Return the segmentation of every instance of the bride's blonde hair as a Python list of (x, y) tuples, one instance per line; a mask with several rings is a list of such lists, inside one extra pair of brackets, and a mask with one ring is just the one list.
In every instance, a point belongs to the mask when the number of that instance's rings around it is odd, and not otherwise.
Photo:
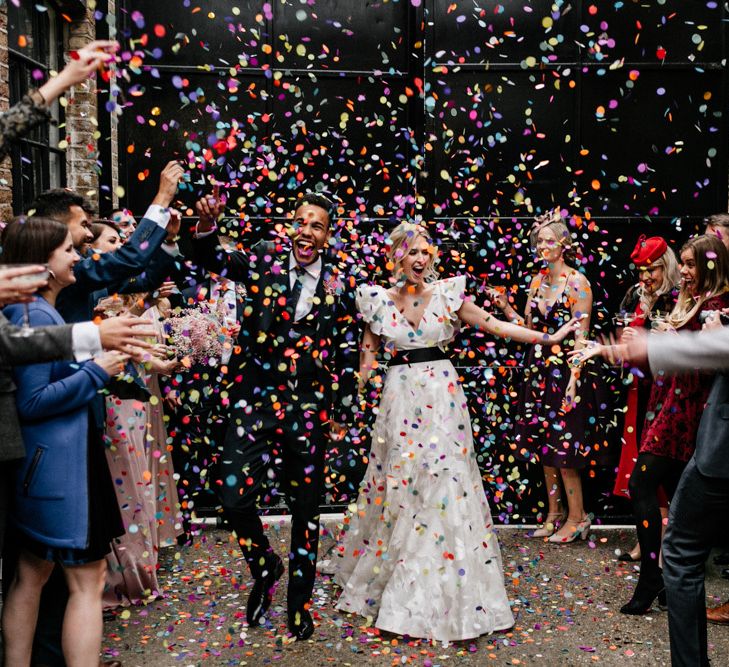
[(428, 263), (424, 271), (424, 282), (431, 282), (437, 279), (436, 266), (438, 257), (438, 253), (431, 237), (426, 228), (419, 224), (408, 222), (402, 222), (389, 234), (387, 256), (389, 261), (388, 267), (396, 279), (400, 278), (402, 261), (416, 241), (421, 238), (425, 239), (432, 249), (429, 255)]

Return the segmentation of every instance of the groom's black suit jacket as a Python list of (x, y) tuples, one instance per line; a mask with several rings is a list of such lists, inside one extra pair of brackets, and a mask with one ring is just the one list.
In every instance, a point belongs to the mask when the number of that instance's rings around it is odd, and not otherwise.
[[(248, 251), (223, 252), (214, 234), (194, 241), (195, 259), (207, 269), (246, 285), (247, 295), (241, 322), (241, 329), (227, 375), (231, 407), (244, 398), (249, 405), (255, 405), (259, 388), (281, 381), (286, 376), (274, 367), (287, 340), (280, 332), (290, 329), (293, 323), (286, 299), (290, 293), (289, 248), (274, 242), (260, 242)], [(316, 377), (323, 389), (321, 408), (326, 410), (331, 418), (341, 423), (351, 422), (356, 393), (355, 371), (358, 367), (359, 333), (356, 314), (354, 280), (345, 274), (328, 256), (322, 255), (322, 271), (316, 290), (312, 310), (316, 315), (316, 331), (313, 344)]]

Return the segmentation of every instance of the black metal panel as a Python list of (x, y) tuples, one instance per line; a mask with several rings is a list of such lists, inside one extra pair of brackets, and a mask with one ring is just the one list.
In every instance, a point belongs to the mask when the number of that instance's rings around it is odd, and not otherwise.
[(119, 14), (124, 39), (122, 43), (125, 48), (142, 46), (149, 54), (149, 63), (167, 67), (193, 68), (197, 67), (218, 68), (260, 68), (267, 64), (269, 56), (264, 51), (264, 46), (270, 43), (269, 22), (263, 9), (267, 3), (263, 0), (242, 0), (232, 3), (227, 0), (207, 0), (203, 3), (186, 0), (166, 0), (162, 2), (153, 2), (142, 0), (134, 0), (121, 3)]
[(594, 215), (699, 216), (726, 209), (726, 166), (720, 158), (725, 109), (722, 91), (724, 75), (719, 71), (665, 70), (647, 70), (635, 75), (623, 68), (600, 75), (591, 71), (581, 77), (580, 151), (578, 162), (577, 190), (591, 206)]
[(434, 73), (431, 80), (431, 102), (427, 103), (432, 115), (432, 149), (425, 154), (431, 179), (432, 207), (430, 214), (462, 216), (490, 216), (527, 214), (529, 210), (525, 203), (544, 209), (559, 204), (566, 205), (573, 186), (572, 166), (579, 146), (576, 131), (577, 102), (574, 89), (557, 89), (562, 80), (550, 72), (497, 71), (461, 71), (446, 75)]
[(331, 0), (327, 2), (308, 3), (290, 2), (272, 2), (274, 59), (275, 66), (287, 69), (323, 69), (353, 72), (363, 71), (406, 72), (410, 64), (410, 54), (408, 30), (408, 2), (383, 2), (379, 0)]
[(574, 38), (579, 22), (579, 12), (574, 3), (556, 3), (550, 0), (536, 0), (519, 4), (489, 0), (477, 0), (473, 2), (454, 2), (450, 0), (433, 0), (429, 13), (434, 43), (428, 50), (429, 64), (448, 63), (458, 66), (464, 63), (482, 63), (497, 67), (506, 64), (548, 63), (576, 59), (578, 46)]
[[(179, 74), (166, 70), (138, 78), (139, 91), (145, 92), (137, 97), (129, 97), (130, 106), (125, 110), (125, 130), (119, 152), (125, 155), (123, 174), (136, 211), (141, 213), (157, 191), (159, 171), (168, 160), (180, 159), (188, 166), (191, 179), (180, 192), (181, 198), (191, 204), (200, 193), (209, 191), (209, 178), (232, 183), (231, 196), (239, 196), (237, 183), (242, 173), (247, 175), (255, 166), (255, 152), (239, 148), (249, 143), (255, 146), (266, 142), (270, 132), (265, 121), (265, 107), (260, 94), (266, 83), (262, 76), (238, 76), (238, 95), (229, 95), (228, 77), (211, 74)], [(232, 136), (233, 149), (228, 149), (227, 138)]]
[(698, 63), (717, 63), (725, 57), (723, 40), (725, 12), (724, 3), (701, 0), (664, 0), (660, 2), (638, 2), (634, 0), (627, 0), (623, 2), (608, 3), (598, 2), (584, 3), (581, 18), (578, 38), (584, 48), (584, 54), (591, 62), (607, 64), (622, 60), (647, 64)]
[[(122, 125), (126, 204), (141, 211), (156, 189), (156, 174), (169, 157), (178, 157), (191, 166), (192, 180), (180, 197), (189, 207), (214, 178), (227, 184), (231, 212), (240, 213), (253, 233), (265, 233), (289, 211), (296, 190), (321, 188), (342, 198), (349, 216), (340, 233), (351, 258), (369, 268), (373, 279), (383, 282), (382, 234), (403, 218), (421, 213), (442, 240), (444, 273), (468, 273), (476, 293), (484, 281), (513, 288), (520, 309), (535, 265), (526, 239), (534, 212), (559, 204), (569, 211), (595, 297), (594, 329), (608, 330), (612, 312), (634, 278), (627, 257), (640, 233), (663, 234), (676, 250), (687, 236), (701, 229), (704, 215), (727, 208), (727, 128), (722, 114), (727, 105), (726, 3), (689, 0), (560, 3), (538, 0), (519, 4), (489, 1), (277, 0), (273, 2), (212, 2), (124, 0), (120, 10), (126, 45), (144, 51), (143, 71), (131, 70)], [(519, 381), (522, 350), (467, 331), (460, 339), (465, 387), (473, 413), (477, 452), (498, 517), (511, 521), (529, 520), (544, 501), (540, 470), (513, 461), (509, 444), (514, 391)], [(330, 459), (328, 503), (350, 501), (364, 466), (343, 445)], [(587, 506), (605, 516), (626, 515), (627, 507), (609, 496), (614, 471), (607, 469), (584, 475)]]

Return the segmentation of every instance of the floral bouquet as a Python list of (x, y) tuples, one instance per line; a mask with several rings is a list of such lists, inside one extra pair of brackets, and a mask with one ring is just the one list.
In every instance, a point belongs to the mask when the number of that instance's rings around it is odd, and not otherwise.
[(211, 359), (220, 359), (224, 349), (224, 345), (227, 338), (220, 321), (213, 314), (198, 308), (183, 309), (178, 315), (170, 317), (165, 323), (165, 328), (170, 344), (174, 349), (176, 356), (181, 359), (188, 358), (191, 363), (207, 363)]

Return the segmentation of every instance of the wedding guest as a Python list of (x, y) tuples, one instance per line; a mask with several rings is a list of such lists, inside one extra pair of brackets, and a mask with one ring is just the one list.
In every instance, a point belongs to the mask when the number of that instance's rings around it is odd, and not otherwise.
[[(110, 395), (106, 397), (106, 457), (114, 483), (125, 531), (124, 535), (112, 541), (111, 552), (106, 556), (107, 568), (104, 607), (110, 609), (120, 606), (139, 605), (162, 594), (157, 575), (160, 548), (174, 545), (182, 529), (174, 470), (167, 444), (167, 432), (163, 412), (163, 399), (157, 375), (169, 375), (181, 367), (177, 358), (163, 359), (151, 356), (138, 368), (150, 391), (150, 401), (123, 399)], [(106, 297), (97, 308), (107, 317), (115, 317), (133, 310), (145, 295), (126, 295), (122, 297)], [(164, 299), (148, 308), (140, 315), (154, 326), (160, 343), (166, 340), (162, 322), (169, 316), (169, 303)]]
[[(694, 371), (670, 376), (654, 375), (638, 457), (628, 485), (633, 504), (641, 553), (640, 576), (631, 600), (620, 608), (621, 613), (635, 615), (647, 614), (656, 598), (665, 596), (664, 580), (659, 562), (662, 523), (657, 492), (661, 485), (670, 502), (684, 470), (694, 451), (700, 419), (711, 387), (711, 378)], [(729, 307), (729, 254), (725, 246), (714, 236), (703, 235), (690, 239), (680, 250), (681, 287), (676, 304), (666, 321), (666, 330), (685, 332), (699, 330), (701, 313)], [(606, 354), (606, 347), (600, 352)]]
[(403, 635), (446, 641), (464, 640), (511, 627), (514, 621), (505, 590), (500, 551), (473, 446), (472, 431), (466, 399), (446, 349), (462, 325), (473, 326), (495, 336), (526, 342), (555, 345), (576, 327), (571, 320), (549, 335), (496, 319), (474, 304), (465, 293), (465, 277), (436, 280), (437, 249), (425, 227), (403, 222), (390, 233), (387, 255), (394, 279), (392, 288), (361, 285), (357, 291), (357, 306), (366, 324), (360, 351), (360, 388), (364, 392), (373, 376), (381, 374), (375, 357), (383, 346), (389, 361), (377, 418), (373, 429), (369, 462), (354, 511), (347, 514), (336, 560), (335, 581), (344, 589), (336, 608), (373, 619), (376, 628)]
[(708, 217), (705, 232), (707, 235), (716, 236), (729, 250), (729, 213), (717, 213)]
[(124, 208), (112, 211), (110, 218), (112, 222), (114, 222), (120, 234), (123, 243), (127, 241), (134, 233), (137, 227), (137, 221), (131, 210)]
[[(169, 414), (169, 432), (172, 442), (175, 470), (179, 475), (178, 490), (183, 508), (183, 523), (186, 543), (192, 539), (192, 514), (195, 510), (199, 516), (205, 511), (217, 514), (218, 503), (214, 480), (219, 454), (227, 426), (227, 409), (224, 396), (219, 388), (227, 383), (229, 364), (244, 314), (246, 291), (244, 285), (213, 273), (208, 273), (192, 285), (182, 288), (180, 303), (185, 312), (203, 312), (218, 321), (226, 338), (226, 343), (220, 355), (194, 355), (186, 369), (169, 378), (164, 378), (163, 391), (175, 400), (166, 403), (175, 407)], [(231, 237), (218, 234), (218, 240), (224, 252), (234, 252), (237, 245)]]
[[(54, 362), (18, 367), (13, 372), (17, 388), (17, 402), (26, 454), (16, 476), (12, 520), (19, 533), (20, 556), (3, 610), (3, 633), (6, 664), (20, 667), (30, 665), (34, 631), (38, 614), (41, 591), (58, 561), (62, 567), (69, 589), (69, 601), (63, 621), (63, 655), (69, 665), (97, 665), (102, 633), (101, 598), (105, 560), (111, 539), (123, 532), (103, 452), (103, 444), (89, 425), (89, 403), (129, 356), (116, 352), (106, 352), (84, 363)], [(70, 231), (59, 221), (37, 218), (12, 222), (3, 233), (3, 260), (9, 263), (47, 263), (51, 274), (48, 285), (39, 292), (39, 298), (29, 305), (30, 322), (36, 325), (62, 324), (63, 320), (54, 306), (60, 291), (75, 280), (73, 268), (78, 261)], [(4, 312), (12, 322), (19, 323), (23, 318), (22, 306), (8, 306)]]
[[(603, 462), (607, 453), (606, 442), (595, 426), (595, 415), (599, 413), (601, 381), (594, 369), (570, 365), (563, 349), (536, 344), (531, 349), (525, 361), (525, 374), (519, 395), (518, 412), (515, 423), (515, 445), (519, 456), (542, 462), (548, 499), (548, 513), (544, 520), (544, 525), (533, 533), (533, 537), (544, 537), (554, 543), (569, 543), (578, 538), (586, 539), (592, 521), (584, 508), (580, 471), (588, 466)], [(568, 228), (558, 209), (537, 218), (530, 234), (530, 243), (543, 267), (531, 282), (524, 321), (528, 327), (550, 334), (572, 318), (579, 318), (580, 324), (571, 343), (577, 350), (586, 345), (592, 308), (592, 291), (588, 279), (574, 267), (578, 256)], [(522, 321), (506, 300), (499, 302), (509, 320)], [(567, 512), (563, 503), (562, 486), (567, 500)]]
[(119, 228), (115, 222), (105, 219), (97, 219), (92, 222), (91, 229), (92, 237), (90, 244), (93, 251), (104, 253), (107, 252), (112, 252), (118, 249), (122, 244), (122, 237)]
[[(709, 666), (705, 582), (706, 560), (716, 542), (717, 526), (722, 524), (729, 512), (729, 422), (726, 418), (726, 407), (729, 402), (729, 375), (725, 372), (717, 372), (699, 425), (695, 451), (682, 475), (671, 505), (668, 527), (663, 544), (664, 565), (671, 649), (671, 662), (674, 667)], [(719, 312), (706, 316), (712, 327), (711, 331), (670, 333), (665, 335), (636, 336), (625, 344), (604, 346), (604, 353), (608, 360), (628, 363), (632, 366), (645, 367), (649, 364), (653, 374), (693, 372), (699, 369), (711, 372), (726, 371), (729, 367), (729, 328), (719, 325)]]
[[(147, 290), (147, 285), (140, 286), (140, 274), (145, 273), (144, 281), (158, 284), (162, 281), (177, 252), (175, 239), (179, 231), (180, 219), (170, 215), (169, 209), (184, 171), (179, 163), (172, 161), (161, 171), (159, 189), (139, 226), (130, 240), (116, 252), (97, 255), (87, 255), (86, 250), (91, 239), (90, 207), (82, 196), (66, 190), (50, 190), (38, 196), (33, 205), (36, 212), (61, 221), (69, 228), (74, 245), (83, 258), (74, 266), (75, 281), (59, 293), (56, 308), (65, 320), (71, 322), (92, 319), (95, 294), (100, 290), (108, 289), (112, 292)], [(38, 625), (34, 650), (35, 659), (41, 664), (56, 665), (61, 658), (61, 626), (66, 596), (64, 580), (53, 575), (44, 590), (42, 604), (46, 614)], [(125, 376), (129, 381), (125, 383), (114, 377), (111, 390), (118, 395), (136, 396), (146, 399), (149, 395), (146, 387), (133, 368), (129, 367)], [(92, 421), (98, 435), (102, 436), (105, 422), (103, 400), (99, 397), (91, 403)]]
[[(652, 321), (657, 321), (671, 313), (677, 299), (680, 274), (675, 254), (663, 238), (641, 235), (630, 257), (638, 272), (639, 282), (628, 290), (619, 307), (619, 316), (622, 320), (622, 336), (627, 340), (632, 336), (636, 327), (650, 328)], [(628, 484), (637, 458), (652, 382), (650, 376), (644, 377), (631, 376), (631, 382), (628, 389), (623, 429), (621, 454), (613, 490), (614, 495), (630, 498)], [(621, 554), (619, 560), (640, 561), (640, 549), (637, 543), (634, 548)], [(667, 518), (668, 504), (665, 495), (661, 492), (660, 504), (662, 517)]]

